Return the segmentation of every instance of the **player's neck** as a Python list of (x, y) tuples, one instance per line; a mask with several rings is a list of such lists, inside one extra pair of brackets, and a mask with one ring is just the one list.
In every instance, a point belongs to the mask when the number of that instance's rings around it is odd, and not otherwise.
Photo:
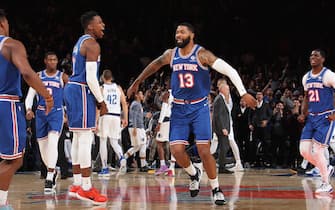
[(323, 68), (323, 65), (318, 66), (312, 67), (312, 72), (313, 74), (317, 74), (321, 72)]
[(191, 53), (192, 49), (193, 51), (194, 43), (191, 43), (191, 42), (183, 48), (180, 48), (180, 51), (179, 51), (181, 55), (182, 56), (186, 56)]
[(54, 76), (56, 74), (57, 70), (58, 69), (46, 69), (46, 72), (47, 76)]
[(105, 81), (104, 84), (112, 84), (112, 81)]

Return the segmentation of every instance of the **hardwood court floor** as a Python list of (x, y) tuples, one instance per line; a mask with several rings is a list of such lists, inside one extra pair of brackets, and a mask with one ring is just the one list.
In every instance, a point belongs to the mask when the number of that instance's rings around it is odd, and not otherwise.
[(72, 183), (72, 179), (62, 180), (58, 179), (57, 192), (54, 196), (43, 194), (44, 180), (39, 179), (39, 174), (35, 173), (25, 174), (16, 174), (11, 185), (9, 196), (9, 201), (15, 210), (28, 209), (34, 210), (47, 209), (75, 209), (116, 210), (121, 209), (138, 210), (189, 209), (198, 210), (202, 209), (257, 210), (324, 210), (335, 209), (335, 203), (332, 196), (326, 196), (316, 197), (314, 193), (315, 187), (319, 186), (320, 182), (320, 178), (314, 178), (291, 175), (289, 170), (285, 170), (265, 169), (261, 170), (255, 169), (250, 169), (243, 172), (237, 172), (233, 174), (219, 174), (220, 185), (223, 190), (228, 203), (226, 206), (216, 206), (212, 204), (210, 196), (210, 190), (206, 173), (202, 176), (200, 192), (198, 196), (194, 198), (189, 197), (188, 187), (189, 177), (180, 169), (176, 169), (176, 175), (174, 178), (162, 176), (158, 177), (148, 173), (134, 172), (118, 177), (112, 174), (109, 180), (100, 180), (97, 175), (93, 175), (93, 183), (95, 187), (108, 195), (109, 200), (106, 207), (94, 206), (89, 205), (85, 202), (72, 198), (67, 195), (67, 187)]

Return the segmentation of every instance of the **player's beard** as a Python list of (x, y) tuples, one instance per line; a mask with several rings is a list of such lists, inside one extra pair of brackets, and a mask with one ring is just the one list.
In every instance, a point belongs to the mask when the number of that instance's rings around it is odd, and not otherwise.
[(180, 48), (184, 48), (185, 46), (189, 44), (190, 40), (190, 36), (188, 37), (184, 40), (183, 41), (182, 43), (178, 43), (176, 39), (175, 42), (176, 46)]

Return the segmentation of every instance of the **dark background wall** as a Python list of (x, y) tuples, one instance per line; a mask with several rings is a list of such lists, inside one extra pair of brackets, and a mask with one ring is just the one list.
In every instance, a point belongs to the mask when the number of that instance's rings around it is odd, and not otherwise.
[(245, 64), (247, 56), (251, 56), (254, 66), (243, 72), (251, 75), (257, 72), (255, 65), (261, 66), (263, 72), (272, 71), (278, 60), (284, 60), (289, 64), (291, 72), (300, 76), (307, 71), (310, 51), (315, 48), (324, 48), (329, 56), (327, 60), (327, 65), (334, 69), (335, 60), (334, 21), (335, 17), (333, 1), (329, 0), (312, 1), (308, 0), (257, 1), (237, 0), (173, 0), (155, 1), (151, 0), (133, 1), (129, 0), (101, 1), (29, 0), (31, 1), (1, 0), (0, 7), (6, 9), (10, 23), (12, 36), (23, 41), (27, 49), (31, 63), (37, 72), (43, 68), (43, 53), (48, 50), (55, 50), (60, 58), (64, 58), (67, 53), (71, 53), (73, 45), (82, 33), (79, 20), (81, 14), (88, 10), (95, 10), (99, 12), (106, 25), (106, 36), (100, 41), (102, 49), (102, 65), (100, 72), (105, 68), (111, 68), (116, 80), (127, 88), (131, 78), (138, 75), (143, 68), (150, 60), (163, 53), (165, 49), (174, 47), (174, 37), (175, 25), (182, 21), (188, 21), (195, 25), (197, 31), (196, 35), (198, 43), (209, 49), (226, 60), (237, 68)]

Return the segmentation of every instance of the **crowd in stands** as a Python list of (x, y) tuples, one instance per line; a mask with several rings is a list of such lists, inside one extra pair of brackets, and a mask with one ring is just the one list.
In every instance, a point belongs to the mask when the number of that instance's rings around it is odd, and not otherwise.
[[(239, 4), (234, 1), (215, 1), (211, 2), (201, 1), (179, 1), (138, 2), (133, 0), (130, 7), (126, 2), (112, 1), (113, 7), (106, 9), (104, 5), (94, 5), (88, 1), (81, 1), (80, 5), (70, 1), (36, 1), (20, 2), (20, 6), (16, 6), (14, 2), (5, 2), (11, 21), (11, 36), (23, 41), (27, 49), (29, 60), (36, 71), (42, 70), (44, 52), (52, 50), (56, 52), (61, 59), (59, 68), (70, 75), (71, 71), (71, 52), (76, 39), (82, 33), (79, 22), (79, 15), (82, 11), (96, 7), (106, 21), (107, 28), (105, 38), (101, 41), (102, 53), (102, 63), (100, 71), (107, 68), (112, 70), (115, 80), (126, 91), (132, 81), (153, 58), (162, 53), (163, 49), (174, 46), (173, 41), (174, 26), (181, 19), (190, 20), (200, 32), (198, 38), (199, 43), (214, 50), (216, 54), (223, 58), (238, 70), (248, 92), (264, 103), (255, 110), (251, 110), (245, 120), (241, 120), (238, 111), (240, 102), (236, 91), (232, 88), (234, 107), (233, 117), (236, 139), (240, 148), (242, 161), (250, 167), (296, 167), (301, 158), (298, 150), (298, 146), (302, 125), (297, 120), (303, 97), (303, 91), (301, 80), (303, 74), (309, 70), (308, 53), (315, 47), (323, 47), (329, 55), (326, 65), (332, 69), (335, 62), (334, 42), (331, 38), (331, 32), (321, 32), (309, 31), (309, 25), (301, 24), (296, 31), (293, 24), (299, 21), (295, 19), (285, 28), (285, 23), (291, 21), (290, 17), (294, 17), (294, 8), (298, 9), (300, 4), (293, 4), (288, 8), (280, 6), (281, 12), (275, 12), (278, 16), (269, 18), (273, 22), (273, 26), (269, 26), (269, 31), (258, 31), (272, 9), (265, 10), (264, 16), (260, 17), (256, 16), (250, 18), (252, 8), (264, 8), (271, 5), (259, 5), (255, 2)], [(149, 121), (161, 110), (161, 93), (165, 90), (164, 81), (170, 70), (167, 66), (140, 86), (144, 93), (145, 99), (143, 104), (148, 131), (152, 131)], [(318, 15), (322, 14), (325, 21), (331, 12), (327, 12), (330, 8), (331, 1), (322, 1), (318, 4), (305, 3), (308, 11), (313, 9), (314, 13), (309, 16), (305, 15), (309, 20), (313, 20), (310, 24), (316, 23), (313, 17), (317, 17), (318, 24), (326, 25), (329, 21), (322, 22)], [(211, 97), (214, 98), (217, 93), (216, 84), (219, 75), (212, 70), (212, 86)], [(124, 128), (123, 137), (123, 147), (129, 146), (129, 137)], [(280, 30), (290, 30), (296, 33), (293, 37), (280, 32)], [(218, 27), (222, 27), (223, 33), (218, 33)], [(23, 87), (26, 92), (28, 88), (24, 83)], [(29, 168), (36, 168), (32, 164)]]

